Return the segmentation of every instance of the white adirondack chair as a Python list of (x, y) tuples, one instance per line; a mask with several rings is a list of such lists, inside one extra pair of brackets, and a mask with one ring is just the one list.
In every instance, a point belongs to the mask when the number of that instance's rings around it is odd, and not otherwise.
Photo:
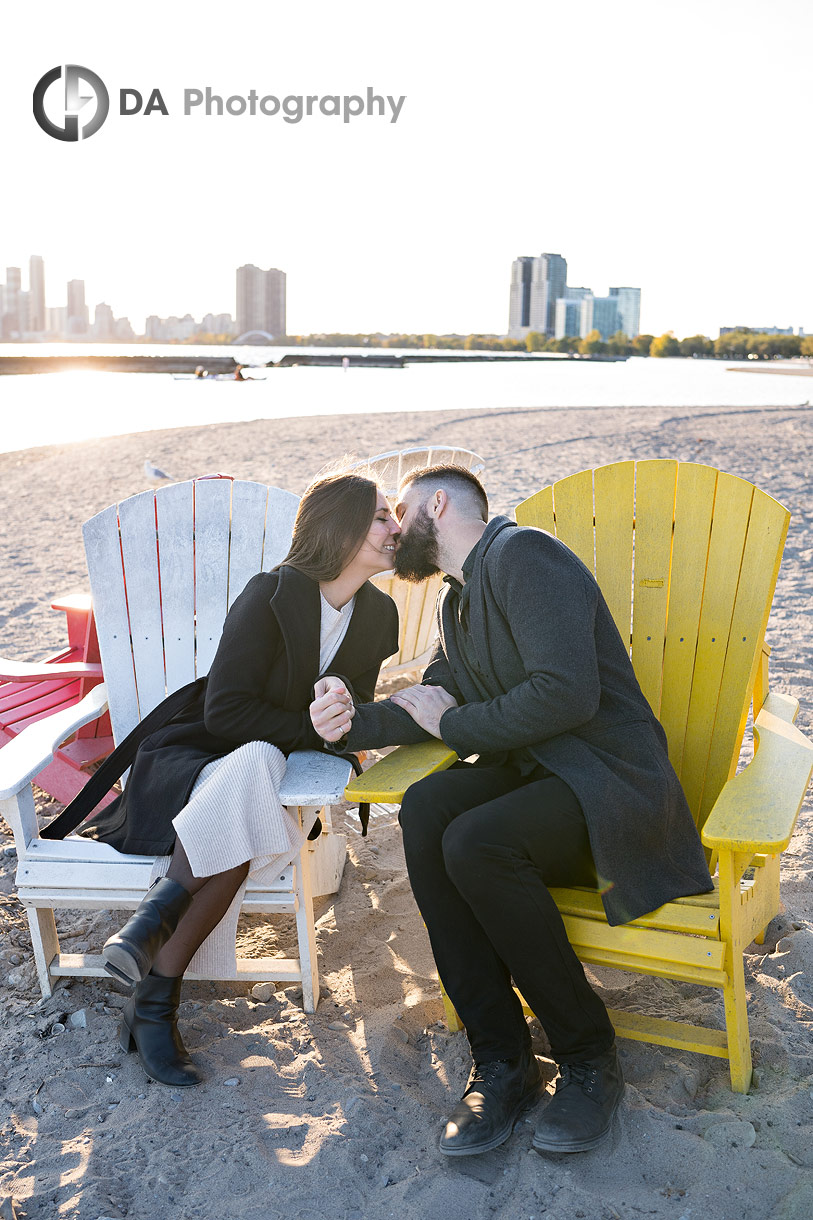
[[(17, 892), (28, 914), (37, 973), (44, 997), (51, 994), (53, 978), (63, 975), (106, 976), (100, 955), (60, 953), (54, 909), (134, 909), (148, 888), (153, 857), (121, 854), (108, 845), (73, 836), (61, 841), (39, 838), (30, 781), (47, 764), (58, 744), (109, 708), (115, 741), (119, 742), (163, 697), (210, 670), (227, 610), (253, 574), (273, 567), (287, 552), (298, 502), (294, 494), (256, 483), (211, 476), (139, 494), (94, 516), (84, 527), (85, 545), (105, 681), (75, 706), (30, 726), (0, 751), (0, 811), (13, 830), (18, 857)], [(296, 913), (299, 958), (237, 959), (237, 979), (249, 981), (301, 982), (305, 1011), (314, 1012), (319, 995), (312, 895), (337, 891), (346, 855), (346, 839), (332, 831), (328, 806), (340, 799), (351, 772), (348, 762), (309, 750), (290, 755), (281, 793), (282, 801), (309, 829), (319, 811), (323, 812), (323, 834), (308, 844), (273, 885), (248, 884), (242, 910), (253, 913)]]
[[(438, 575), (420, 584), (410, 584), (388, 572), (374, 577), (374, 583), (394, 599), (399, 609), (399, 651), (383, 663), (382, 671), (391, 676), (425, 664), (430, 657), (436, 632), (435, 608), (443, 576)], [(485, 462), (480, 456), (468, 450), (449, 446), (430, 446), (426, 445), (383, 453), (356, 464), (357, 469), (369, 469), (379, 481), (389, 497), (394, 496), (402, 478), (410, 471), (442, 463), (448, 463), (463, 466), (482, 479)]]

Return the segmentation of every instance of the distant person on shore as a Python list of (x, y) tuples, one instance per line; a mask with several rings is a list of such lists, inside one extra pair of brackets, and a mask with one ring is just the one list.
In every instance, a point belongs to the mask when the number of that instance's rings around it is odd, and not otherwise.
[(136, 986), (122, 1013), (121, 1048), (136, 1051), (149, 1077), (171, 1086), (195, 1085), (203, 1078), (186, 1051), (176, 1025), (182, 978), (193, 956), (228, 911), (250, 873), (263, 881), (265, 869), (274, 878), (300, 850), (305, 834), (280, 803), (278, 793), (289, 752), (322, 746), (307, 713), (319, 675), (342, 673), (361, 701), (372, 700), (381, 663), (398, 648), (398, 612), (392, 599), (369, 582), (370, 577), (393, 566), (398, 527), (383, 491), (372, 480), (350, 472), (321, 476), (305, 493), (298, 508), (289, 554), (274, 570), (253, 575), (227, 614), (220, 642), (202, 692), (197, 683), (188, 705), (151, 731), (138, 747), (128, 782), (121, 796), (82, 825), (82, 832), (125, 853), (170, 856), (166, 875), (155, 881), (129, 921), (104, 944), (103, 957), (107, 972)]
[(248, 379), (244, 376), (243, 367), (241, 364), (237, 364), (233, 376), (235, 381), (244, 381)]
[(439, 1147), (448, 1156), (486, 1152), (507, 1140), (520, 1113), (543, 1097), (543, 1081), (512, 979), (543, 1026), (560, 1073), (554, 1095), (543, 1110), (532, 1142), (539, 1152), (576, 1152), (594, 1148), (607, 1138), (624, 1088), (613, 1028), (604, 1005), (587, 981), (548, 886), (599, 886), (610, 924), (625, 923), (675, 898), (712, 889), (700, 839), (667, 752), (665, 735), (638, 686), (628, 654), (593, 575), (566, 546), (542, 530), (518, 526), (504, 515), (489, 521), (486, 493), (475, 476), (462, 467), (436, 466), (408, 474), (400, 485), (395, 512), (401, 527), (394, 572), (412, 582), (447, 573), (438, 608), (439, 641), (420, 685), (399, 691), (385, 702), (358, 704), (338, 678), (326, 676), (317, 683), (311, 718), (322, 740), (350, 751), (440, 738), (462, 758), (480, 756), (414, 783), (404, 795), (400, 816), (408, 872), (445, 988), (465, 1026), (475, 1062), (468, 1088), (447, 1122)]
[(200, 379), (204, 378), (208, 376), (208, 371), (201, 365), (197, 365), (194, 372), (194, 377)]

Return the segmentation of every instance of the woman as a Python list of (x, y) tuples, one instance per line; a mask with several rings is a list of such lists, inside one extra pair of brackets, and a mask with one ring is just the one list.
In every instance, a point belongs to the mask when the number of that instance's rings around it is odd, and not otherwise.
[[(320, 477), (305, 493), (298, 509), (290, 552), (275, 570), (254, 576), (231, 607), (209, 675), (191, 703), (140, 743), (125, 792), (84, 826), (82, 831), (126, 853), (171, 855), (167, 875), (154, 883), (133, 916), (103, 947), (107, 971), (137, 986), (122, 1015), (121, 1049), (137, 1051), (147, 1075), (168, 1085), (192, 1085), (202, 1081), (176, 1030), (182, 976), (196, 950), (222, 920), (255, 864), (279, 860), (281, 833), (295, 856), (303, 836), (279, 803), (278, 786), (284, 772), (284, 756), (295, 750), (322, 747), (308, 714), (315, 680), (326, 672), (341, 674), (361, 701), (372, 700), (381, 662), (398, 649), (398, 614), (393, 600), (367, 581), (370, 576), (392, 568), (399, 529), (382, 490), (372, 481), (351, 472)], [(349, 700), (347, 729), (354, 710)]]

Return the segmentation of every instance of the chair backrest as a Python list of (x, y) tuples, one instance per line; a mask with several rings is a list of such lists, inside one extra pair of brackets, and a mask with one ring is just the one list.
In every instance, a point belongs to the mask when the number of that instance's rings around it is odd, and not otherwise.
[(700, 829), (725, 782), (736, 770), (790, 517), (789, 510), (745, 480), (704, 465), (670, 460), (623, 462), (577, 473), (539, 491), (516, 507), (517, 523), (544, 528), (569, 546), (594, 573), (630, 655), (642, 690), (667, 733), (670, 756)]
[[(411, 584), (390, 574), (383, 574), (374, 578), (374, 583), (394, 599), (398, 607), (400, 622), (399, 651), (383, 663), (383, 670), (391, 675), (399, 671), (419, 666), (429, 659), (436, 633), (435, 607), (442, 580), (441, 574), (419, 584)], [(472, 451), (448, 446), (432, 446), (428, 445), (383, 453), (356, 464), (354, 468), (369, 470), (381, 484), (389, 497), (395, 495), (402, 478), (411, 471), (442, 463), (461, 465), (483, 480), (484, 460)]]
[(220, 476), (200, 478), (141, 493), (109, 507), (86, 522), (83, 531), (102, 665), (109, 691), (111, 721), (115, 740), (119, 741), (168, 694), (209, 671), (228, 609), (252, 575), (280, 563), (289, 548), (299, 497), (281, 489)]

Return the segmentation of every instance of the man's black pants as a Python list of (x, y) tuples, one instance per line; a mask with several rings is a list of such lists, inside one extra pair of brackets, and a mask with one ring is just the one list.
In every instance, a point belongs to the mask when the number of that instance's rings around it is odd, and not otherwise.
[(404, 796), (400, 816), (410, 882), (427, 929), (442, 982), (466, 1029), (476, 1063), (518, 1056), (531, 1044), (522, 1008), (511, 985), (512, 978), (547, 1033), (553, 1056), (559, 1062), (589, 1058), (610, 1048), (614, 1034), (606, 1009), (586, 980), (582, 966), (570, 946), (561, 917), (547, 886), (595, 885), (595, 873), (584, 816), (575, 795), (563, 781), (540, 769), (524, 777), (513, 766), (489, 767), (461, 763), (414, 784)]

